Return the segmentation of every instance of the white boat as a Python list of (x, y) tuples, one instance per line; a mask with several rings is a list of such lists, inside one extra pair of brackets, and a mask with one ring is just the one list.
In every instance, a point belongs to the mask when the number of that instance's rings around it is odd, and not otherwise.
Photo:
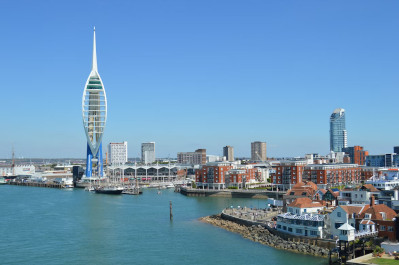
[(5, 179), (6, 178), (0, 177), (0, 185), (2, 185), (7, 183)]

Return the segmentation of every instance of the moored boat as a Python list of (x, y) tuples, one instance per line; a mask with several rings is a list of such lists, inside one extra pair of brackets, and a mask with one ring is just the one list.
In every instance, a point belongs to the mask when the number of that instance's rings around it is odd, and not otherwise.
[(123, 190), (124, 190), (123, 187), (115, 186), (99, 186), (94, 188), (95, 193), (103, 194), (107, 194), (116, 195), (122, 194)]
[(2, 185), (7, 183), (5, 179), (6, 178), (0, 177), (0, 185)]

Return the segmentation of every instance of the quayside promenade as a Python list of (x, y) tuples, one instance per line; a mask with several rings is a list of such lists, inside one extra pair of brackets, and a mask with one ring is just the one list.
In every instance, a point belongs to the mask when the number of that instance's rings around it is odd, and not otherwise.
[(230, 208), (223, 210), (221, 214), (204, 217), (199, 220), (227, 230), (231, 232), (237, 233), (246, 238), (259, 243), (276, 248), (293, 252), (333, 259), (335, 256), (331, 257), (330, 249), (336, 246), (334, 241), (313, 240), (308, 238), (294, 237), (289, 237), (285, 236), (273, 229), (274, 225), (273, 218), (278, 215), (280, 211), (277, 208), (275, 211), (262, 209), (254, 209), (243, 207), (245, 208)]
[(186, 196), (193, 197), (217, 197), (240, 198), (248, 198), (261, 199), (276, 198), (274, 199), (281, 198), (286, 193), (284, 192), (270, 191), (266, 190), (248, 189), (249, 190), (243, 189), (234, 190), (230, 189), (198, 189), (187, 187), (181, 186), (179, 189), (180, 193)]

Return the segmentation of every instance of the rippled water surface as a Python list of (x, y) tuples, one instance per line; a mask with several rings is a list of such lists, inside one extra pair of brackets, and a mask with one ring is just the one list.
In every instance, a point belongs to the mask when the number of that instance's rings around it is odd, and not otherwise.
[[(199, 217), (214, 214), (231, 205), (237, 206), (258, 207), (264, 206), (265, 200), (217, 198), (202, 198), (186, 197), (171, 190), (163, 190), (161, 194), (157, 194), (157, 190), (145, 189), (143, 195), (138, 196), (124, 195), (117, 196), (90, 193), (80, 189), (69, 190), (1, 185), (0, 190), (0, 264), (219, 264), (297, 264), (328, 264), (327, 259), (319, 258), (277, 250), (242, 238), (241, 236), (198, 221)], [(172, 201), (174, 218), (172, 223), (169, 219), (169, 201)]]

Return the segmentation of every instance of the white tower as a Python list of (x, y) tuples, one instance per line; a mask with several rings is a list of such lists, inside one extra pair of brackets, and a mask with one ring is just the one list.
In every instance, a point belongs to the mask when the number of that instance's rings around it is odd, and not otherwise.
[(87, 155), (86, 176), (91, 178), (93, 166), (95, 166), (98, 175), (102, 176), (102, 140), (107, 117), (107, 102), (105, 90), (100, 76), (97, 69), (96, 43), (95, 28), (94, 29), (93, 52), (92, 65), (92, 69), (88, 78), (83, 92), (82, 103), (82, 112), (83, 124), (86, 135), (88, 147), (87, 148)]

